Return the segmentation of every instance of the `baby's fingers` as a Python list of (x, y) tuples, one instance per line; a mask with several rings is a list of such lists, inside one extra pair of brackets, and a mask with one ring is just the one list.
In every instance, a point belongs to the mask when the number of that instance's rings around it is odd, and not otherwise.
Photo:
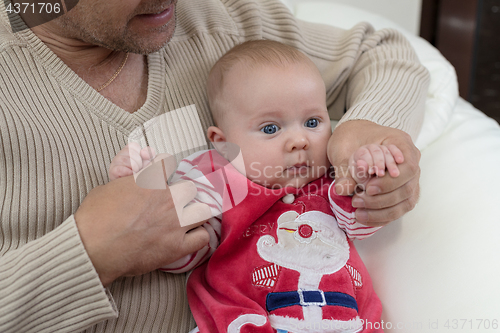
[(143, 168), (150, 164), (152, 160), (156, 157), (156, 152), (154, 149), (154, 148), (148, 146), (142, 149), (141, 148), (140, 155), (142, 159), (142, 168)]
[(385, 162), (385, 156), (384, 151), (383, 151), (381, 146), (373, 144), (369, 144), (371, 145), (366, 146), (366, 148), (369, 152), (369, 153), (373, 162), (369, 171), (370, 175), (374, 174), (380, 177), (384, 176), (385, 172), (386, 165)]
[(133, 172), (137, 172), (141, 170), (143, 166), (143, 164), (141, 154), (141, 149), (139, 144), (134, 142), (127, 144), (127, 146), (121, 151), (126, 151), (126, 154), (122, 154), (127, 157), (128, 157), (129, 160), (127, 164), (129, 165)]
[(404, 156), (400, 149), (396, 146), (391, 144), (386, 146), (392, 155), (394, 159), (397, 164), (400, 164), (404, 162)]
[(356, 165), (354, 170), (355, 174), (356, 175), (352, 177), (359, 183), (363, 183), (367, 181), (369, 179), (370, 175), (367, 171), (371, 168), (370, 167), (366, 161), (361, 159), (356, 160)]
[(382, 151), (384, 152), (385, 160), (385, 166), (387, 169), (391, 177), (395, 177), (399, 176), (400, 172), (394, 157), (390, 150), (385, 146), (381, 146)]
[(131, 176), (133, 173), (130, 167), (129, 167), (122, 165), (111, 165), (110, 168), (109, 172), (109, 176), (110, 180), (114, 180), (120, 178), (128, 176)]
[(363, 183), (367, 181), (370, 177), (369, 170), (372, 169), (373, 161), (370, 152), (364, 147), (360, 147), (350, 158), (349, 163), (349, 167), (352, 178), (358, 183)]

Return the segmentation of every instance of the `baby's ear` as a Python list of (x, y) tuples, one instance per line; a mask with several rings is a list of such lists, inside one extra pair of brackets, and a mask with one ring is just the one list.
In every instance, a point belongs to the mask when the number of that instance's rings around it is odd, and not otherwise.
[(215, 143), (222, 142), (226, 142), (226, 140), (225, 136), (223, 132), (220, 128), (214, 126), (210, 126), (207, 131), (207, 136), (210, 141), (210, 142)]

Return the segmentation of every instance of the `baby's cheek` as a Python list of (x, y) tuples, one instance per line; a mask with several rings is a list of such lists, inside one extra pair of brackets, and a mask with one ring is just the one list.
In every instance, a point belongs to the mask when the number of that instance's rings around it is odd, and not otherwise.
[(323, 165), (325, 164), (312, 168), (313, 173), (311, 176), (311, 181), (322, 177), (329, 172), (330, 167), (328, 166), (330, 165)]
[(253, 161), (254, 162), (245, 163), (245, 176), (251, 180), (253, 180), (261, 178), (263, 173), (262, 167), (261, 163)]
[[(316, 178), (318, 178), (322, 176), (328, 172), (331, 166), (330, 162), (327, 155), (325, 154), (321, 154), (315, 159), (315, 163), (313, 163), (313, 168), (315, 168), (317, 174), (321, 174)], [(325, 150), (326, 152), (326, 147)]]

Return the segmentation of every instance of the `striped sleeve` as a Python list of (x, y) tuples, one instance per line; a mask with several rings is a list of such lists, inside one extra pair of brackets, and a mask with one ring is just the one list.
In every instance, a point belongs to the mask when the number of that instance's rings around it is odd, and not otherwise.
[(192, 202), (208, 204), (212, 212), (213, 217), (201, 226), (206, 229), (210, 237), (209, 243), (203, 248), (180, 259), (175, 262), (161, 268), (161, 270), (171, 273), (183, 273), (191, 270), (203, 263), (211, 256), (220, 243), (221, 227), (222, 201), (222, 196), (206, 176), (210, 170), (214, 171), (213, 159), (211, 157), (211, 151), (204, 150), (194, 154), (181, 161), (170, 183), (172, 184), (181, 181), (191, 181), (197, 186), (197, 194)]
[(351, 205), (352, 197), (348, 196), (340, 196), (335, 191), (335, 182), (332, 182), (329, 188), (328, 194), (329, 198), (330, 206), (337, 220), (339, 227), (346, 232), (347, 236), (351, 239), (364, 239), (370, 236), (382, 227), (370, 227), (360, 223), (355, 220), (355, 208)]
[(213, 253), (219, 244), (220, 240), (220, 225), (221, 221), (217, 218), (210, 218), (206, 223), (201, 226), (206, 229), (209, 234), (210, 238), (209, 242), (206, 246), (201, 249), (182, 258), (170, 264), (160, 268), (160, 270), (171, 273), (182, 273), (187, 272), (195, 268), (207, 260)]

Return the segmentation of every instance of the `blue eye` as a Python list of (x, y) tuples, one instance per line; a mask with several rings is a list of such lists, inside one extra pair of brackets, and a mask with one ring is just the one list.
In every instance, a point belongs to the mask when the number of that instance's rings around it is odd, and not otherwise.
[(319, 123), (318, 119), (310, 118), (312, 119), (307, 120), (305, 124), (306, 127), (313, 128), (317, 127), (319, 124)]
[(279, 129), (279, 127), (278, 126), (274, 124), (269, 124), (271, 125), (266, 125), (260, 130), (266, 134), (275, 134)]

